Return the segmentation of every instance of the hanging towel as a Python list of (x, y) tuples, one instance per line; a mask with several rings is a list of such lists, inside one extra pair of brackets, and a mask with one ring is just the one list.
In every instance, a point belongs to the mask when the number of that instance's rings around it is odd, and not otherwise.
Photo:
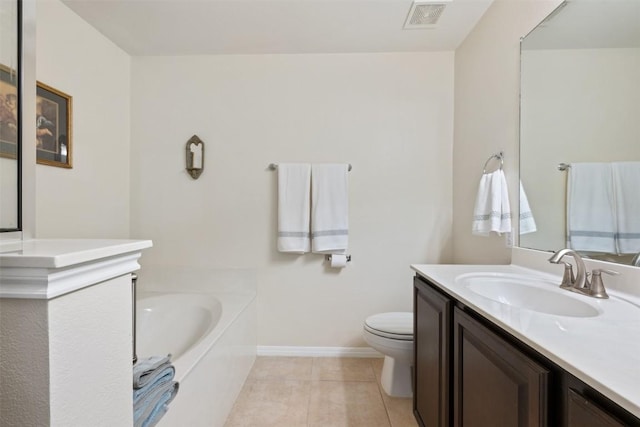
[(612, 164), (614, 187), (614, 191), (616, 203), (615, 207), (617, 224), (617, 248), (619, 254), (640, 253), (640, 177), (640, 162), (617, 162)]
[(345, 253), (348, 243), (348, 164), (313, 164), (312, 169), (312, 244), (313, 252), (322, 253)]
[(536, 224), (529, 204), (528, 199), (524, 190), (522, 182), (520, 180), (520, 198), (519, 205), (520, 207), (519, 232), (521, 235), (537, 231)]
[(569, 169), (567, 188), (567, 243), (569, 248), (581, 251), (616, 253), (616, 246), (615, 237), (616, 231), (615, 206), (611, 163), (572, 163)]
[(476, 235), (487, 236), (493, 231), (499, 234), (511, 232), (511, 212), (509, 202), (508, 191), (505, 176), (501, 168), (491, 173), (486, 173), (482, 175), (479, 186), (474, 211), (472, 227), (472, 233)]
[(311, 168), (309, 164), (278, 164), (278, 232), (277, 247), (280, 252), (291, 253), (305, 253), (310, 251), (310, 194)]

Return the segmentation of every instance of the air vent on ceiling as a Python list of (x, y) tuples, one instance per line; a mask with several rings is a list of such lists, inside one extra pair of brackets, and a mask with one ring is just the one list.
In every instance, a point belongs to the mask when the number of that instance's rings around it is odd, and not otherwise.
[(403, 29), (411, 29), (434, 28), (437, 22), (438, 21), (447, 5), (451, 1), (443, 0), (437, 1), (417, 1), (413, 3), (410, 10), (404, 25)]

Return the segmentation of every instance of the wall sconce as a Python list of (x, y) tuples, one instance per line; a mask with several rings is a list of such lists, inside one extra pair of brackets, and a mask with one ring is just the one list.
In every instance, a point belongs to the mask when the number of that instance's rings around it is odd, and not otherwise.
[(198, 136), (194, 135), (186, 142), (186, 169), (193, 179), (198, 179), (202, 172), (204, 167), (204, 144)]

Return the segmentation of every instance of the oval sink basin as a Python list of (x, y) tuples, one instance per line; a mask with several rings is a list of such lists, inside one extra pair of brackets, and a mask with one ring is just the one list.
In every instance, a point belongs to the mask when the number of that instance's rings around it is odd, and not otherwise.
[(478, 295), (509, 306), (549, 314), (573, 317), (594, 317), (599, 315), (600, 311), (592, 305), (573, 296), (569, 291), (560, 289), (558, 285), (547, 280), (512, 274), (486, 273), (474, 273), (459, 276), (456, 281)]

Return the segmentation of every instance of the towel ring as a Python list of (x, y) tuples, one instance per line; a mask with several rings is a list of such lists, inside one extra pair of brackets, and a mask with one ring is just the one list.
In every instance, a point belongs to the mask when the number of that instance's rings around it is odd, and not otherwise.
[(486, 170), (487, 166), (491, 160), (495, 158), (495, 159), (500, 160), (500, 168), (498, 169), (502, 170), (504, 163), (504, 155), (502, 151), (497, 154), (494, 154), (488, 158), (484, 165), (483, 170), (483, 174), (486, 174), (487, 172)]

